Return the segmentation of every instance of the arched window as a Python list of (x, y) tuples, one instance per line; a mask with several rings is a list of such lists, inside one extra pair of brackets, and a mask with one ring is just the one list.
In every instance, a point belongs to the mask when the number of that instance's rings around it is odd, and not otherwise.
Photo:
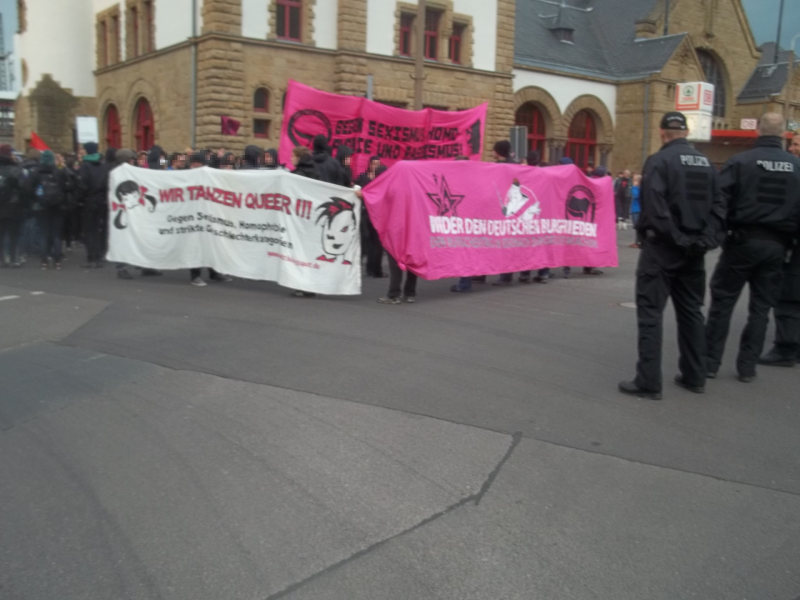
[(570, 126), (568, 143), (566, 150), (566, 156), (570, 157), (579, 168), (585, 170), (589, 167), (595, 167), (595, 157), (597, 141), (597, 134), (595, 122), (591, 114), (587, 110), (582, 110), (575, 115)]
[(262, 112), (269, 112), (269, 91), (265, 88), (259, 88), (255, 91), (253, 105), (255, 111)]
[(528, 102), (518, 109), (515, 116), (515, 124), (518, 126), (525, 126), (528, 131), (528, 150), (537, 150), (544, 159), (545, 141), (546, 139), (544, 118), (542, 113), (534, 103)]
[(709, 52), (702, 50), (697, 50), (696, 52), (700, 63), (703, 69), (705, 76), (707, 82), (715, 85), (715, 94), (713, 114), (715, 117), (724, 118), (726, 115), (726, 90), (723, 70), (721, 65), (714, 55)]
[(136, 151), (143, 151), (149, 150), (154, 145), (155, 133), (155, 126), (151, 108), (149, 102), (143, 98), (138, 101), (135, 111), (135, 123)]
[(106, 135), (105, 139), (107, 148), (111, 148), (120, 149), (122, 145), (121, 136), (121, 128), (118, 111), (115, 105), (111, 104), (107, 108), (105, 120), (105, 131)]

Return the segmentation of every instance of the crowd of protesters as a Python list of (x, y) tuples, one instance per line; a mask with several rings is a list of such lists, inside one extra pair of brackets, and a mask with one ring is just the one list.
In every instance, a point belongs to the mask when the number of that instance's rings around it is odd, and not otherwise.
[[(65, 251), (71, 252), (79, 241), (85, 246), (86, 256), (80, 267), (87, 269), (104, 268), (108, 236), (108, 180), (110, 172), (118, 165), (127, 164), (153, 170), (183, 170), (207, 166), (224, 170), (287, 170), (302, 176), (359, 190), (387, 170), (378, 157), (372, 157), (363, 173), (354, 173), (351, 168), (352, 150), (344, 145), (331, 150), (325, 136), (315, 137), (311, 148), (300, 146), (293, 149), (291, 165), (280, 165), (277, 151), (249, 145), (241, 156), (221, 149), (189, 149), (169, 155), (158, 144), (145, 153), (126, 149), (110, 149), (101, 155), (97, 143), (87, 143), (77, 155), (64, 156), (48, 151), (30, 150), (24, 158), (15, 156), (10, 146), (0, 146), (0, 255), (2, 267), (19, 268), (40, 258), (41, 269), (61, 269)], [(361, 234), (366, 276), (374, 278), (389, 278), (389, 291), (379, 302), (389, 305), (415, 301), (417, 277), (412, 273), (404, 274), (393, 257), (387, 254), (388, 272), (384, 267), (384, 248), (366, 210), (362, 205)], [(501, 163), (516, 163), (508, 140), (494, 144), (494, 159)], [(551, 276), (550, 269), (541, 269), (533, 278), (530, 271), (520, 273), (520, 283), (546, 283)], [(470, 292), (473, 282), (486, 283), (486, 276), (462, 279), (451, 289), (455, 292)], [(627, 172), (615, 180), (615, 196), (618, 189), (626, 190), (629, 196), (635, 188)], [(532, 150), (521, 163), (534, 167), (546, 167), (538, 152)], [(136, 271), (131, 265), (116, 264), (117, 277), (132, 280)], [(190, 282), (199, 288), (207, 285), (200, 269), (191, 269)], [(623, 199), (617, 202), (619, 219), (626, 221), (632, 206)], [(493, 285), (506, 286), (513, 284), (513, 274), (502, 274)], [(230, 281), (230, 277), (209, 269), (209, 279), (218, 282)], [(588, 172), (591, 177), (604, 177), (609, 175), (603, 166)], [(161, 275), (158, 270), (143, 268), (140, 273), (145, 276)], [(603, 273), (595, 268), (585, 268), (584, 273), (598, 275)], [(296, 291), (297, 297), (314, 297), (313, 293)], [(564, 277), (570, 277), (570, 267), (564, 266)], [(563, 158), (559, 164), (573, 164), (569, 158)]]

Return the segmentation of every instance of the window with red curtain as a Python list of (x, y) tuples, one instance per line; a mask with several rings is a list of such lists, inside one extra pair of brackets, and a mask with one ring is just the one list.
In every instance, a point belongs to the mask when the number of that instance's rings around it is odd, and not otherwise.
[(276, 0), (276, 5), (277, 12), (276, 16), (277, 38), (294, 41), (301, 41), (301, 20), (302, 0)]
[(439, 23), (441, 14), (436, 11), (426, 11), (425, 28), (425, 40), (424, 55), (426, 59), (433, 60), (438, 60)]
[(400, 31), (400, 42), (399, 55), (411, 57), (411, 42), (413, 33), (414, 17), (413, 15), (405, 14), (401, 16)]
[(154, 9), (152, 0), (146, 0), (144, 3), (145, 16), (144, 23), (146, 28), (145, 35), (145, 52), (152, 52), (155, 50), (154, 33)]
[(121, 128), (118, 111), (115, 105), (111, 104), (107, 109), (105, 122), (106, 138), (106, 144), (108, 148), (120, 149), (122, 145), (121, 136)]
[(597, 135), (595, 122), (591, 114), (588, 111), (584, 110), (576, 114), (572, 121), (569, 131), (569, 137), (566, 152), (566, 156), (570, 157), (578, 167), (584, 170), (595, 165), (595, 154), (597, 142)]
[(151, 149), (154, 144), (155, 132), (155, 126), (151, 108), (149, 102), (143, 98), (137, 102), (135, 113), (135, 123), (136, 151), (145, 151)]
[(449, 41), (449, 58), (453, 64), (462, 64), (462, 43), (466, 26), (461, 24), (455, 24), (453, 27), (453, 31)]
[(260, 112), (269, 112), (269, 91), (265, 88), (258, 88), (254, 94), (254, 98), (253, 107), (255, 111)]
[(543, 158), (546, 144), (545, 124), (543, 115), (536, 105), (529, 102), (520, 107), (517, 111), (515, 117), (515, 124), (518, 126), (524, 126), (527, 128), (528, 150), (537, 150)]

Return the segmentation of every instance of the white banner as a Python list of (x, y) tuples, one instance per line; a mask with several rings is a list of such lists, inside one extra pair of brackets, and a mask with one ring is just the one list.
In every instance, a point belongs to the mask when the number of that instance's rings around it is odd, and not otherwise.
[(275, 281), (288, 288), (331, 295), (356, 295), (361, 293), (360, 202), (352, 190), (306, 178), (283, 171), (226, 171), (207, 168), (179, 171), (155, 171), (124, 165), (113, 170), (109, 181), (110, 233), (108, 260), (157, 269), (176, 269), (209, 267), (226, 274), (247, 279)]

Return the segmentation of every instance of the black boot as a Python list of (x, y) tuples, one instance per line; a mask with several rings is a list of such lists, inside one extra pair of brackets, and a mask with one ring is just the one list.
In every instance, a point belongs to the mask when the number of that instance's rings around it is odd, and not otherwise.
[(779, 352), (774, 348), (757, 360), (760, 365), (780, 367), (792, 367), (796, 364), (797, 360), (793, 358), (787, 357)]
[(640, 389), (633, 381), (624, 381), (619, 383), (618, 390), (625, 394), (630, 395), (649, 400), (661, 400), (662, 396), (661, 392), (649, 391)]

